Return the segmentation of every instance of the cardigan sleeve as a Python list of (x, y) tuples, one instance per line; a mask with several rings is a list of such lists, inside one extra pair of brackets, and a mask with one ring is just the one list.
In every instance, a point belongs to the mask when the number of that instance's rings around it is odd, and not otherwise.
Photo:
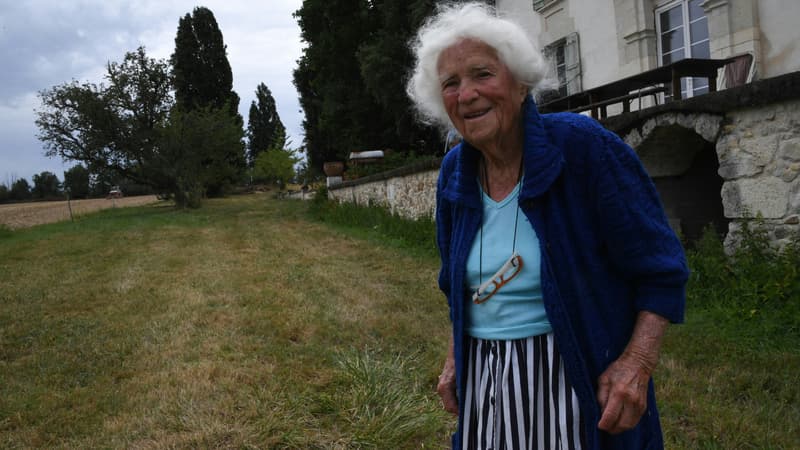
[(616, 135), (598, 126), (602, 142), (599, 151), (595, 155), (598, 159), (592, 185), (596, 196), (596, 209), (600, 230), (606, 242), (606, 250), (614, 267), (634, 286), (635, 309), (653, 312), (673, 322), (682, 322), (685, 305), (685, 285), (688, 278), (688, 271), (682, 245), (670, 226), (653, 182), (633, 150)]

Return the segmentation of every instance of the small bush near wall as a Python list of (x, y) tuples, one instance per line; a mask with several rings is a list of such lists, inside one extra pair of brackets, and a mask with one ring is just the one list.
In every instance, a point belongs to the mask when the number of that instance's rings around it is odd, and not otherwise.
[(713, 230), (707, 229), (695, 248), (686, 253), (692, 273), (687, 291), (688, 302), (715, 315), (718, 326), (742, 337), (748, 336), (756, 341), (791, 338), (800, 345), (800, 237), (796, 236), (790, 244), (781, 249), (771, 246), (768, 234), (756, 221), (751, 226), (744, 222), (740, 244), (731, 256), (726, 255), (722, 242)]

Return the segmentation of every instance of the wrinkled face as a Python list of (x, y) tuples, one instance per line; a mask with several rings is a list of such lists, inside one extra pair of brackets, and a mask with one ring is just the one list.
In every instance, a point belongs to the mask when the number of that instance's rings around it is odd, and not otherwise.
[(482, 150), (512, 138), (511, 134), (519, 130), (521, 106), (527, 94), (527, 87), (516, 81), (510, 71), (499, 59), (495, 50), (481, 41), (464, 39), (440, 53), (437, 67), (444, 105), (450, 119), (456, 128), (468, 142)]

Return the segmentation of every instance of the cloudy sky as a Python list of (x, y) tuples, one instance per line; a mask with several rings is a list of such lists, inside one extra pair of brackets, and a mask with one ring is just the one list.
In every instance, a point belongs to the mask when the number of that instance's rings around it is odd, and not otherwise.
[(144, 45), (150, 57), (168, 58), (174, 50), (174, 40), (179, 19), (198, 5), (212, 10), (223, 34), (233, 74), (234, 88), (241, 98), (240, 111), (245, 120), (258, 83), (264, 82), (271, 90), (289, 137), (295, 146), (302, 144), (302, 117), (296, 91), (292, 83), (292, 71), (302, 50), (297, 23), (291, 14), (302, 5), (302, 0), (208, 0), (199, 3), (178, 0), (0, 0), (0, 183), (8, 185), (13, 179), (26, 178), (32, 185), (32, 176), (46, 170), (55, 173), (63, 182), (63, 171), (76, 164), (44, 156), (43, 144), (38, 141), (34, 110), (39, 108), (38, 91), (73, 80), (98, 83), (102, 81), (107, 61), (121, 61), (125, 53)]

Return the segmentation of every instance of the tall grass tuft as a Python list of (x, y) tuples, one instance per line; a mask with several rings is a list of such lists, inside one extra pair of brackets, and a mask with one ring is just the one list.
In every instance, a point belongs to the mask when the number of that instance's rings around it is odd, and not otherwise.
[(389, 356), (381, 354), (379, 350), (366, 349), (362, 351), (351, 350), (337, 354), (337, 368), (338, 388), (332, 398), (338, 405), (331, 409), (341, 416), (337, 418), (345, 429), (343, 434), (350, 437), (348, 447), (381, 449), (394, 448), (400, 443), (423, 442), (426, 438), (441, 432), (440, 422), (443, 414), (439, 406), (431, 400), (429, 387), (421, 375), (422, 364), (414, 354), (409, 355), (397, 354)]

